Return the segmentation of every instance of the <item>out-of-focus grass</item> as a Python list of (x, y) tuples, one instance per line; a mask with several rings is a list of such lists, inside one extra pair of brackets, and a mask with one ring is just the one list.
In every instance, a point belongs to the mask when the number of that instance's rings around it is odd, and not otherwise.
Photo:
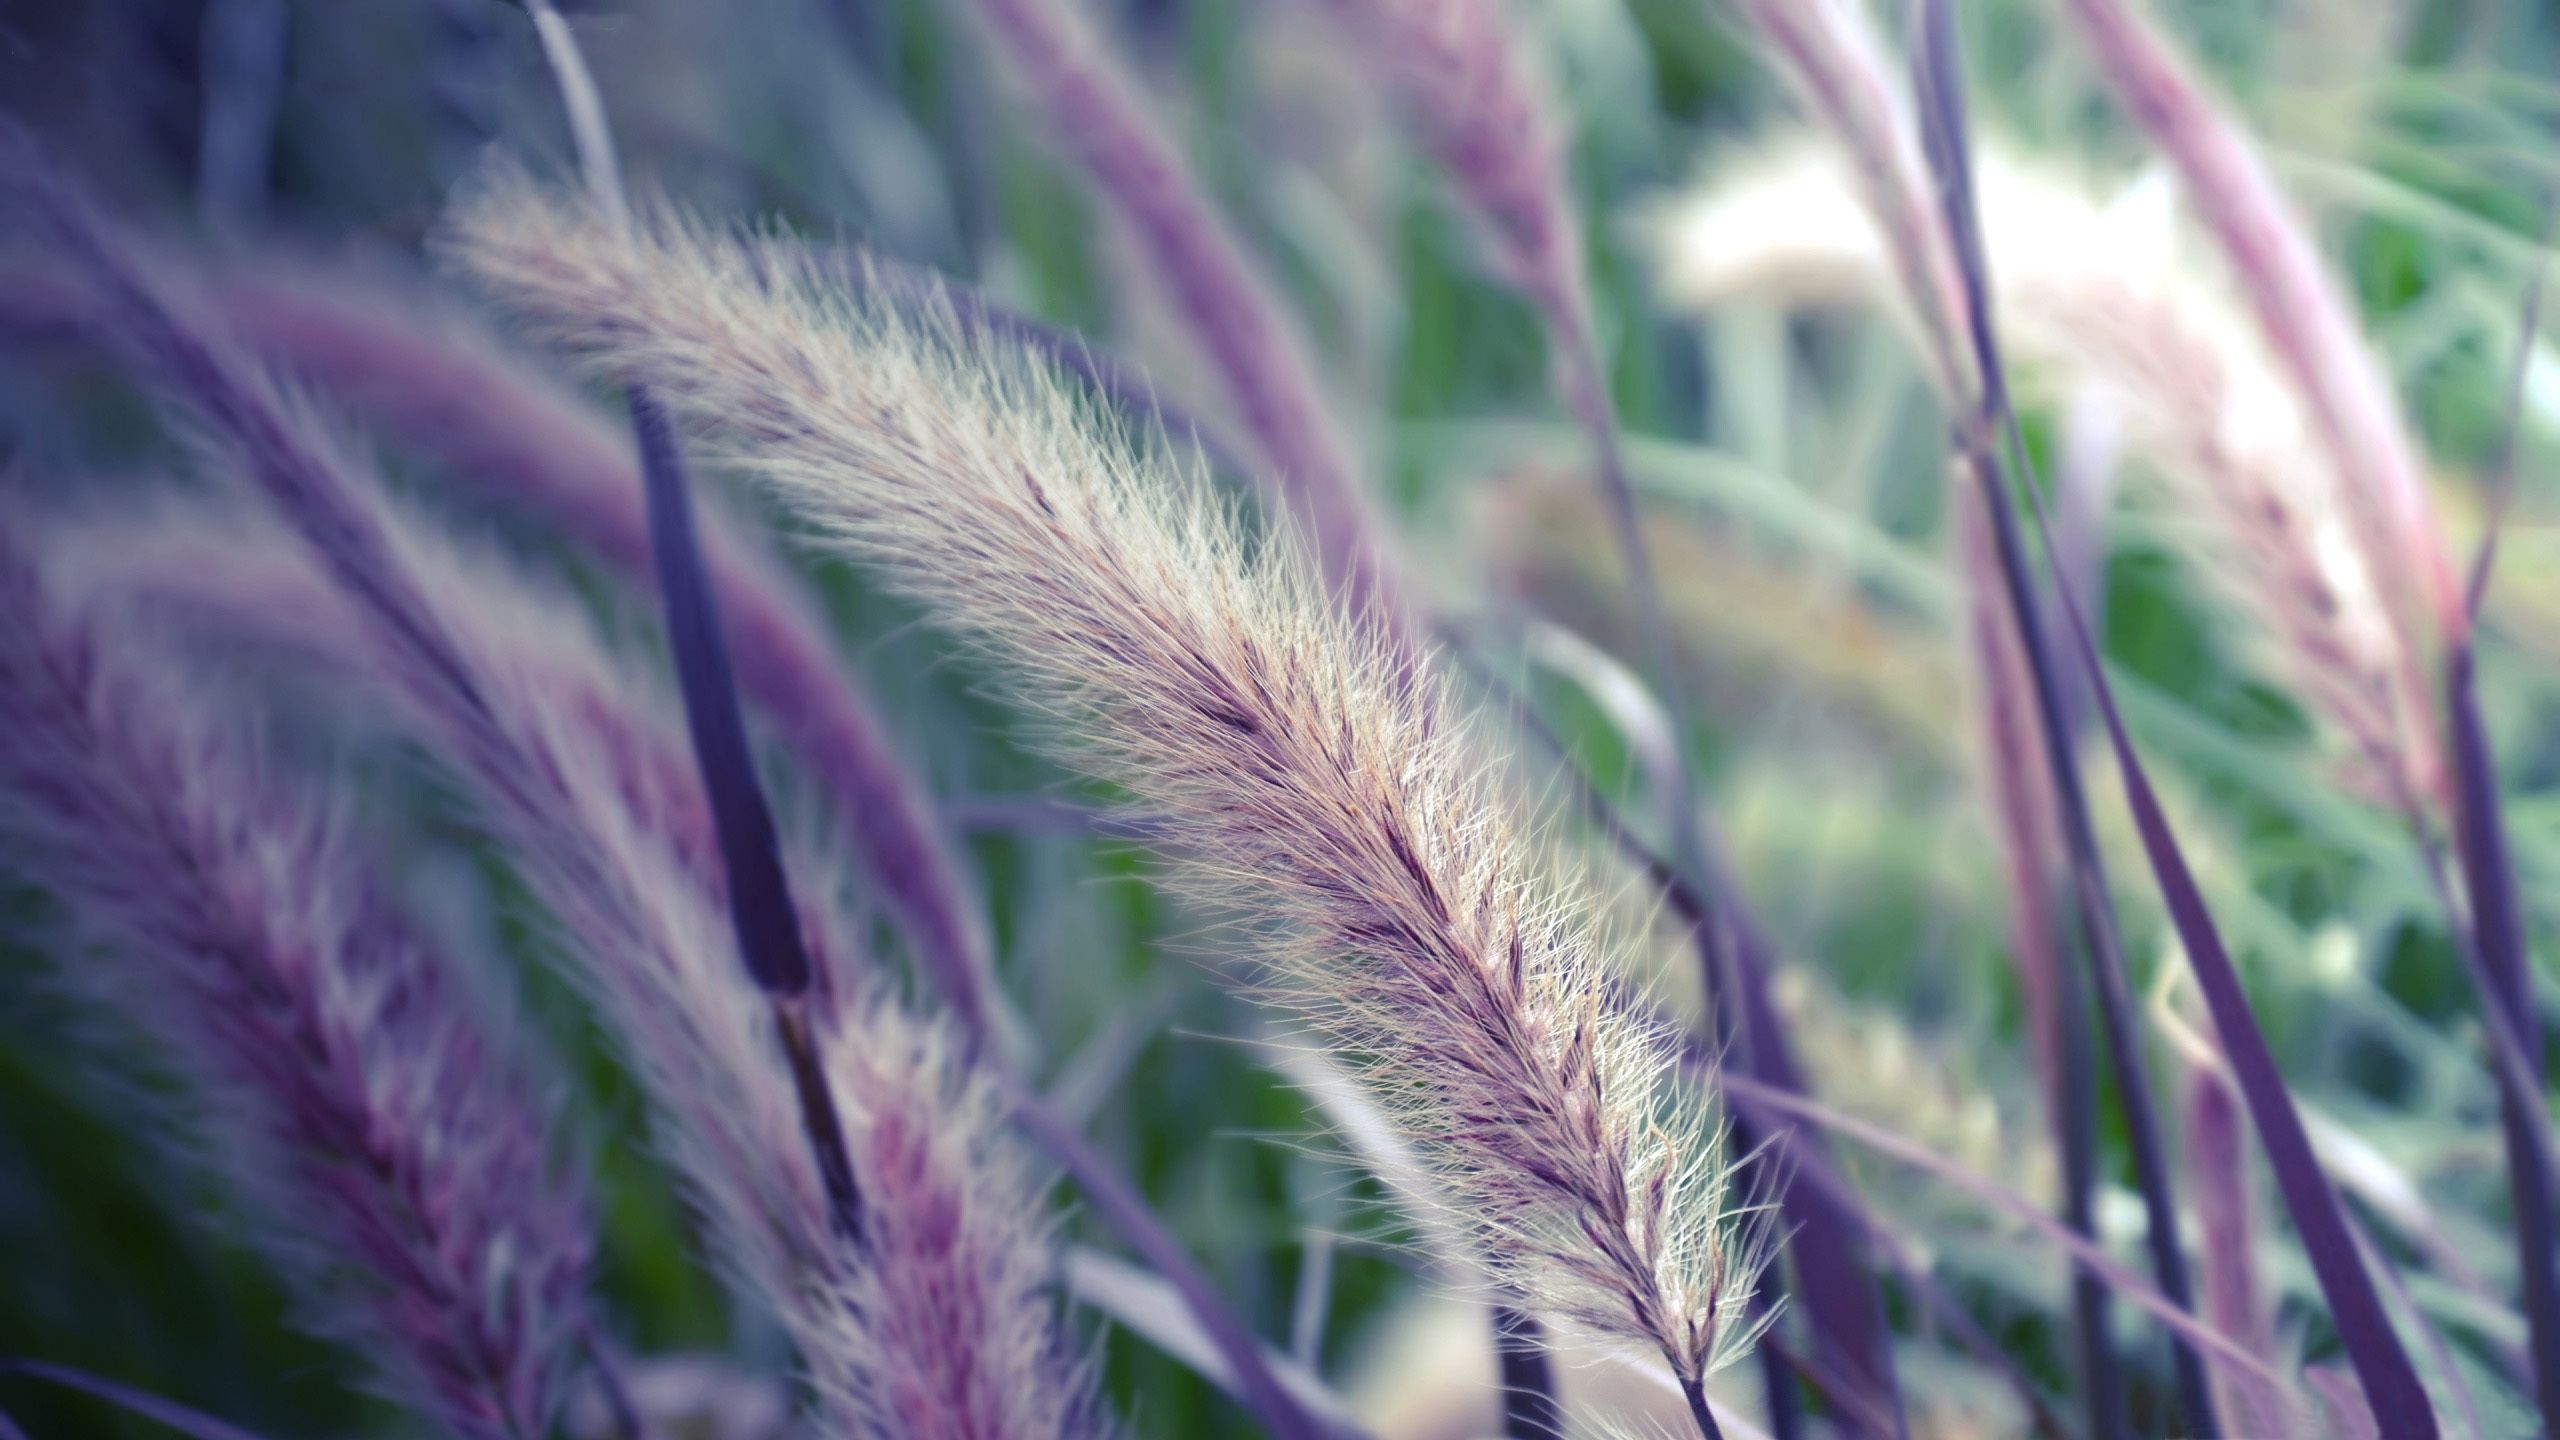
[[(1546, 0), (1530, 5), (1574, 104), (1603, 335), (1703, 728), (1690, 741), (1754, 895), (1809, 989), (1851, 1007), (1809, 1028), (1861, 1053), (1809, 1060), (1843, 1103), (1892, 1105), (1873, 1047), (1967, 1058), (1961, 1074), (2039, 1146), (1991, 843), (1973, 790), (1942, 515), (1941, 420), (1889, 324), (1849, 309), (1732, 305), (1700, 323), (1662, 318), (1625, 239), (1625, 210), (1790, 120), (1784, 95), (1713, 5), (1684, 0)], [(1115, 8), (1193, 152), (1318, 336), (1340, 399), (1437, 592), (1497, 634), (1532, 607), (1625, 651), (1614, 563), (1570, 470), (1579, 448), (1552, 399), (1535, 317), (1488, 277), (1430, 168), (1403, 150), (1308, 6), (1242, 0), (1137, 0)], [(2415, 1177), (2465, 1261), (2503, 1275), (2499, 1165), (2467, 997), (2406, 839), (2340, 790), (2245, 628), (2196, 572), (2188, 516), (2136, 477), (2105, 573), (2106, 639), (2138, 738), (2173, 781), (2271, 1036), (2300, 1094)], [(1186, 364), (1073, 177), (1045, 149), (957, 7), (924, 0), (632, 0), (583, 23), (634, 171), (694, 204), (864, 241), (981, 284), (1005, 303), (1127, 350), (1182, 399)], [(2477, 473), (2499, 443), (2503, 375), (2555, 158), (2560, 30), (2539, 7), (2437, 1), (2277, 7), (2216, 1), (2172, 6), (2174, 22), (2262, 130), (2347, 274), (2433, 455), (2450, 512), (2477, 516)], [(1246, 1044), (1259, 1020), (1203, 976), (1222, 963), (1208, 918), (1169, 910), (1133, 847), (1068, 831), (1029, 829), (974, 839), (1007, 987), (1044, 1036), (1046, 1074), (1133, 1013), (1149, 1019), (1092, 1124), (1264, 1335), (1285, 1336), (1309, 1227), (1397, 1238), (1374, 1193)], [(282, 1437), (398, 1424), (347, 1390), (344, 1361), (291, 1333), (273, 1279), (194, 1219), (199, 1189), (136, 1133), (133, 1100), (88, 1077), (18, 948), (0, 987), (0, 1350), (93, 1366)], [(485, 145), (563, 158), (567, 147), (521, 14), (491, 0), (338, 0), (292, 4), (266, 212), (249, 230), (316, 250), (411, 253)], [(0, 100), (131, 205), (183, 217), (195, 184), (203, 6), (188, 0), (23, 0), (0, 11)], [(2560, 354), (2542, 348), (2528, 395), (2520, 494), (2482, 666), (2536, 936), (2560, 920), (2560, 504), (2544, 477), (2560, 443)], [(769, 1360), (778, 1341), (692, 1260), (685, 1215), (649, 1155), (632, 1091), (555, 987), (537, 981), (535, 1011), (567, 1049), (607, 1203), (605, 1289), (639, 1348), (724, 1347)], [(948, 799), (1053, 795), (1061, 782), (1007, 739), (1014, 723), (905, 612), (830, 572), (835, 612), (931, 787)], [(1993, 0), (1963, 7), (1987, 129), (2124, 167), (2142, 153), (2047, 5)], [(132, 404), (78, 363), (1, 361), (0, 442), (32, 472), (122, 468), (154, 458)], [(2059, 1264), (1952, 1228), (1939, 1268), (2032, 1374), (2064, 1382)], [(1139, 1435), (1229, 1434), (1246, 1423), (1186, 1370), (1126, 1336), (1108, 1345), (1108, 1389)], [(1351, 1362), (1414, 1283), (1391, 1250), (1354, 1241), (1335, 1254), (1324, 1357)], [(1605, 713), (1559, 684), (1532, 695), (1607, 790), (1635, 783)], [(0, 1399), (36, 1436), (147, 1433), (101, 1407), (9, 1383)], [(2166, 943), (2145, 887), (2125, 883), (2139, 987)], [(2416, 1296), (2459, 1339), (2498, 1330), (2464, 1297), (2424, 1284)], [(2317, 1295), (2289, 1260), (2279, 1279), (2312, 1315)], [(2037, 444), (2051, 444), (2054, 397), (2034, 395)], [(515, 925), (507, 945), (539, 976), (540, 949)]]

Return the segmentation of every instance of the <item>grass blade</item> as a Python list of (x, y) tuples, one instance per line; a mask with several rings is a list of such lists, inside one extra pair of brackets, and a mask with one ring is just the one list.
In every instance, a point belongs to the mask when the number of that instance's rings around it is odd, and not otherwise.
[[(2110, 893), (2072, 743), (2060, 668), (2049, 650), (2039, 591), (2018, 531), (2009, 480), (1999, 458), (1998, 439), (2014, 419), (1994, 334), (1972, 185), (1961, 59), (1949, 0), (1925, 0), (1916, 15), (1920, 30), (1913, 60), (1925, 145), (1956, 259), (1977, 376), (1979, 403), (1963, 448), (1980, 481), (2023, 651), (2027, 658), (2070, 857), (2077, 907), (2148, 1223), (2146, 1236), (2158, 1285), (2182, 1310), (2195, 1312), (2164, 1145)], [(2218, 1432), (2207, 1372), (2193, 1345), (2175, 1342), (2179, 1397), (2191, 1433), (2208, 1436)], [(2055, 588), (2066, 609), (2076, 615), (2064, 579)], [(2104, 1336), (2094, 1332), (2084, 1341), (2095, 1358)]]
[[(2087, 673), (2140, 837), (2296, 1226), (2377, 1421), (2389, 1435), (2431, 1440), (2439, 1432), (2423, 1383), (2392, 1327), (2347, 1226), (2344, 1209), (2322, 1170), (2210, 913), (2124, 726), (2088, 626), (2067, 586), (2056, 586), (2076, 652)], [(1984, 400), (1968, 450), (1984, 480), (2036, 667), (2040, 701), (2049, 725), (2059, 720), (2049, 656), (2042, 654), (2030, 606), (2035, 602), (1998, 446), (2005, 441), (2025, 466), (1991, 324), (1967, 163), (1952, 12), (1947, 0), (1925, 0), (1920, 63), (1932, 150), (1959, 255)], [(2162, 1290), (2191, 1312), (2173, 1233), (2161, 1234), (2162, 1210), (2154, 1209), (2153, 1249), (2164, 1262)], [(2129, 1066), (2130, 1016), (2109, 1015), (2120, 1073)], [(2094, 840), (2086, 834), (2085, 796), (2070, 809), (2075, 853), (2085, 840), (2094, 863)], [(2202, 1365), (2192, 1346), (2181, 1344), (2181, 1372), (2192, 1366), (2194, 1389), (2203, 1389)], [(2102, 997), (2111, 1011), (2117, 997), (2104, 993), (2125, 978), (2101, 968)], [(2044, 515), (2032, 483), (2022, 486), (2040, 530)], [(2129, 1116), (2137, 1093), (2126, 1087)], [(2065, 789), (2077, 794), (2074, 774)]]
[(748, 967), (761, 988), (780, 998), (796, 997), (808, 991), (813, 975), (779, 855), (778, 836), (749, 748), (728, 649), (705, 573), (690, 498), (673, 430), (662, 408), (636, 390), (629, 402), (641, 456), (654, 558), (688, 729), (708, 794), (728, 882), (733, 923)]
[(2515, 451), (2524, 391), (2544, 297), (2546, 270), (2538, 265), (2527, 297), (2518, 348), (2509, 383), (2506, 426), (2496, 463), (2488, 519), (2466, 590), (2466, 628), (2448, 658), (2447, 687), (2457, 846), (2469, 902), (2470, 958), (2486, 1015), (2499, 1090), (2535, 1391), (2546, 1433), (2560, 1435), (2560, 1255), (2555, 1255), (2555, 1191), (2560, 1191), (2543, 1100), (2544, 1051), (2521, 904), (2490, 744), (2476, 694), (2476, 619), (2489, 582), (2512, 492)]
[(39, 1379), (101, 1399), (198, 1440), (264, 1440), (255, 1433), (150, 1392), (65, 1365), (26, 1359), (0, 1359), (0, 1373), (13, 1373)]
[(2066, 600), (2080, 652), (2086, 662), (2136, 826), (2261, 1138), (2344, 1343), (2385, 1433), (2415, 1439), (2437, 1435), (2436, 1419), (2422, 1383), (2392, 1328), (2354, 1244), (2340, 1201), (2329, 1185), (2211, 916), (2124, 727), (2089, 637)]
[[(2257, 1357), (2170, 1301), (2158, 1288), (2028, 1198), (1890, 1130), (1806, 1098), (1790, 1094), (1753, 1080), (1728, 1075), (1720, 1081), (1738, 1108), (1769, 1115), (1789, 1115), (1930, 1174), (1976, 1197), (2053, 1243), (2135, 1305), (2147, 1311), (2174, 1332), (2252, 1376), (2281, 1388), (2286, 1381)], [(1826, 1163), (1804, 1166), (1816, 1184), (1849, 1193), (1849, 1182)]]

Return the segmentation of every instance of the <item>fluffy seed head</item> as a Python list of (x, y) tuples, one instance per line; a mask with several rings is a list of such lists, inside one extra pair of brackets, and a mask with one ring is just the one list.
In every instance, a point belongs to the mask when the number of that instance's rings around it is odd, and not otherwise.
[(829, 1048), (829, 1067), (869, 1225), (863, 1263), (842, 1266), (832, 1285), (787, 1316), (830, 1408), (879, 1440), (1083, 1440), (1112, 1432), (1084, 1364), (1059, 1327), (1053, 1298), (1056, 1264), (1037, 1180), (989, 1074), (966, 1062), (958, 1033), (875, 995), (851, 1006)]
[[(1052, 1269), (1031, 1189), (988, 1204), (965, 1165), (985, 1158), (997, 1189), (1016, 1180), (996, 1146), (951, 1148), (976, 1131), (891, 1096), (865, 1140), (863, 1187), (883, 1186), (894, 1210), (875, 1218), (894, 1254), (842, 1241), (799, 1124), (799, 1100), (781, 1057), (776, 1012), (748, 982), (724, 919), (700, 787), (659, 699), (634, 688), (565, 598), (443, 540), (401, 507), (285, 386), (238, 352), (117, 235), (58, 188), (50, 197), (59, 230), (95, 243), (87, 259), (106, 300), (104, 327), (161, 393), (207, 432), (218, 458), (263, 490), (302, 543), (270, 573), (217, 563), (186, 582), (394, 700), (475, 793), (492, 830), (510, 845), (658, 1109), (661, 1137), (717, 1235), (724, 1263), (786, 1320), (847, 1426), (872, 1435), (947, 1434), (999, 1439), (1093, 1433), (1095, 1409), (1038, 1284)], [(869, 1013), (839, 976), (820, 1028)], [(912, 1132), (938, 1137), (922, 1150), (898, 1138)]]
[[(2293, 683), (2348, 743), (2359, 787), (2413, 813), (2440, 791), (2432, 711), (2349, 517), (2352, 509), (2297, 389), (2267, 353), (2244, 314), (2193, 268), (2179, 263), (2167, 192), (2147, 178), (2103, 205), (2076, 184), (1993, 156), (1978, 168), (1989, 264), (2005, 340), (2030, 369), (2065, 385), (2098, 384), (2122, 403), (2128, 449), (2174, 479), (2215, 529), (2213, 576), (2254, 613)], [(1846, 167), (1819, 151), (1788, 152), (1661, 215), (1656, 233), (1666, 288), (1684, 304), (1703, 304), (1775, 276), (1817, 290), (1892, 294), (1887, 243), (1862, 209)]]
[(468, 1438), (532, 1440), (549, 1432), (566, 1363), (582, 1327), (592, 1224), (580, 1185), (560, 1164), (556, 1109), (450, 972), (451, 963), (399, 911), (386, 882), (332, 815), (281, 777), (217, 713), (213, 700), (128, 625), (55, 604), (38, 572), (25, 516), (0, 518), (0, 771), (14, 850), (104, 944), (73, 977), (78, 987), (144, 1024), (196, 1084), (204, 1155), (240, 1195), (253, 1238), (279, 1257), (307, 1294), (316, 1328), (369, 1354), (387, 1392)]
[(2246, 131), (2215, 104), (2188, 62), (2137, 9), (2121, 0), (2071, 0), (2067, 7), (2122, 102), (2177, 169), (2195, 202), (2200, 220), (2228, 256), (2269, 348), (2297, 390), (2317, 440), (2340, 477), (2340, 497), (2404, 647), (2418, 656), (2433, 639), (2459, 640), (2469, 625), (2444, 539), (2425, 491), (2423, 466), (2379, 359), (2362, 334), (2350, 302)]
[(502, 181), (464, 211), (450, 241), (454, 259), (543, 330), (724, 430), (745, 461), (849, 551), (1007, 661), (1025, 699), (1062, 722), (1066, 755), (1129, 791), (1178, 841), (1191, 893), (1242, 914), (1283, 995), (1326, 1031), (1423, 1149), (1500, 1279), (1594, 1330), (1661, 1348), (1683, 1378), (1701, 1377), (1737, 1349), (1752, 1267), (1731, 1246), (1715, 1132), (1668, 1077), (1665, 1038), (1608, 997), (1592, 887), (1523, 834), (1452, 697), (1436, 676), (1411, 670), (1381, 630), (1335, 611), (1286, 535), (1256, 543), (1156, 452), (1095, 436), (1059, 387), (1024, 356), (828, 292), (792, 251), (713, 240), (659, 216), (631, 243), (574, 209)]

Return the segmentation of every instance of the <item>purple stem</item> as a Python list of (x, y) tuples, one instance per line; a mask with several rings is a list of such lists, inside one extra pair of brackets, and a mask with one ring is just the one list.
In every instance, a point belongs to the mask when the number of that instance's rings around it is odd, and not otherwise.
[(2498, 1080), (2534, 1380), (2547, 1431), (2560, 1435), (2560, 1267), (2560, 1255), (2555, 1255), (2555, 1177), (2549, 1123), (2543, 1102), (2544, 1050), (2517, 890), (2490, 748), (2475, 696), (2475, 651), (2467, 638), (2449, 656), (2447, 681), (2457, 801), (2458, 846), (2472, 909), (2468, 947), (2476, 950), (2475, 972), (2490, 1019), (2493, 1070)]
[[(1961, 58), (1949, 0), (1924, 0), (1915, 16), (1920, 38), (1913, 58), (1924, 140), (1955, 255), (1981, 393), (1974, 433), (1963, 448), (1980, 482), (2023, 650), (2029, 658), (2038, 714), (2072, 864), (2079, 913), (2147, 1220), (2146, 1235), (2154, 1272), (2163, 1292), (2186, 1311), (2194, 1309), (2166, 1156), (2105, 871), (2079, 770), (2059, 668), (2047, 647), (2038, 586), (2019, 535), (2009, 481), (1995, 446), (2001, 424), (2015, 425), (1990, 314), (1990, 296), (1972, 184)], [(2208, 1437), (2219, 1432), (2205, 1366), (2193, 1346), (2173, 1340), (2180, 1400), (2193, 1433)], [(2066, 577), (2057, 577), (2055, 590), (2069, 614), (2079, 614)]]
[(266, 1438), (213, 1416), (142, 1389), (71, 1367), (44, 1361), (0, 1358), (0, 1373), (21, 1374), (96, 1397), (198, 1440), (264, 1440)]
[(2521, 905), (2490, 742), (2476, 696), (2476, 620), (2490, 580), (2508, 507), (2526, 381), (2544, 294), (2546, 271), (2537, 263), (2508, 387), (2506, 426), (2497, 458), (2489, 517), (2465, 590), (2466, 625), (2448, 658), (2447, 684), (2457, 844), (2470, 900), (2469, 948), (2489, 1025), (2499, 1091), (2535, 1387), (2546, 1433), (2560, 1435), (2560, 1240), (2554, 1206), (2560, 1183), (2544, 1101), (2544, 1046)]
[(750, 752), (723, 629), (705, 574), (678, 444), (664, 410), (636, 388), (628, 399), (642, 462), (653, 557), (689, 731), (717, 831), (736, 935), (749, 971), (760, 987), (778, 999), (796, 999), (811, 987), (812, 972), (780, 859), (777, 833)]
[[(2078, 657), (2090, 683), (2143, 845), (2332, 1314), (2384, 1433), (2409, 1440), (2433, 1440), (2439, 1429), (2424, 1386), (2394, 1331), (2348, 1230), (2342, 1206), (2321, 1168), (2240, 980), (2126, 731), (2092, 635), (2067, 584), (2055, 585)], [(2039, 644), (2033, 595), (2013, 512), (2017, 502), (1996, 447), (2005, 440), (2023, 474), (2028, 462), (2008, 398), (1990, 318), (1966, 154), (1956, 46), (1948, 0), (1923, 0), (1923, 106), (1967, 291), (1969, 326), (1984, 385), (1984, 402), (1968, 452), (1983, 479), (2030, 650)], [(2039, 704), (2052, 737), (2061, 734), (2050, 671), (2038, 664)], [(2188, 1311), (2183, 1265), (2163, 1265), (2162, 1290)], [(2173, 1230), (2162, 1243), (2160, 1211), (2153, 1214), (2155, 1258), (2177, 1259)], [(2020, 487), (2041, 534), (2045, 525), (2042, 502), (2032, 482)], [(2067, 807), (2078, 851), (2087, 819), (2085, 799)], [(2129, 1015), (2121, 1034), (2110, 1016), (2111, 1039), (2122, 1047), (2132, 1041)], [(2202, 1389), (2201, 1360), (2182, 1342), (2181, 1360), (2195, 1362), (2197, 1388)], [(2058, 754), (2057, 771), (2069, 772), (2068, 754)], [(2103, 905), (2103, 889), (2086, 898)], [(2074, 774), (2065, 795), (2078, 791)]]
[(2424, 1386), (2392, 1329), (2347, 1228), (2341, 1204), (2324, 1176), (2265, 1037), (2255, 1022), (2243, 987), (2127, 734), (2094, 646), (2067, 597), (2065, 603), (2144, 847), (2219, 1031), (2288, 1205), (2348, 1351), (2386, 1434), (2429, 1440), (2439, 1432)]
[[(1905, 1164), (1915, 1166), (1971, 1194), (2050, 1241), (2172, 1331), (2248, 1372), (2277, 1384), (2282, 1379), (2260, 1359), (2176, 1305), (2138, 1273), (2022, 1195), (1892, 1131), (1798, 1095), (1792, 1095), (1744, 1077), (1726, 1075), (1720, 1081), (1738, 1109), (1795, 1117)], [(1853, 1200), (1856, 1190), (1827, 1160), (1806, 1165), (1813, 1182)], [(1694, 1072), (1713, 1073), (1713, 1065), (1693, 1055), (1686, 1060)]]
[(1533, 1314), (1498, 1304), (1492, 1308), (1498, 1367), (1498, 1388), (1502, 1418), (1502, 1434), (1510, 1440), (1562, 1440), (1566, 1433), (1562, 1411), (1555, 1397), (1552, 1366), (1547, 1354), (1543, 1329)]
[(705, 576), (680, 454), (668, 416), (636, 386), (628, 397), (642, 462), (652, 547), (687, 724), (721, 852), (731, 918), (746, 969), (774, 1004), (781, 1039), (798, 1095), (803, 1125), (826, 1190), (833, 1224), (848, 1243), (860, 1248), (865, 1236), (862, 1198), (853, 1176), (842, 1124), (808, 1027), (804, 999), (814, 979), (768, 805), (755, 769), (719, 616)]

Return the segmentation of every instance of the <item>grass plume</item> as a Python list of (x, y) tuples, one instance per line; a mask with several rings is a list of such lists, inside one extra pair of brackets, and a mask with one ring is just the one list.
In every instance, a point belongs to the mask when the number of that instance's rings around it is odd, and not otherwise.
[(1024, 359), (828, 290), (791, 250), (717, 240), (660, 216), (627, 244), (583, 211), (503, 180), (463, 210), (448, 244), (456, 263), (543, 333), (706, 420), (797, 510), (944, 620), (1002, 654), (1026, 699), (1064, 722), (1067, 757), (1128, 790), (1190, 857), (1179, 872), (1193, 895), (1246, 911), (1277, 990), (1366, 1066), (1365, 1079), (1415, 1137), (1499, 1276), (1578, 1325), (1660, 1350), (1692, 1391), (1742, 1346), (1751, 1265), (1731, 1237), (1712, 1125), (1669, 1084), (1665, 1038), (1606, 998), (1593, 900), (1520, 833), (1450, 695), (1435, 678), (1406, 676), (1384, 631), (1336, 612), (1285, 536), (1249, 546), (1229, 516), (1154, 451), (1092, 434), (1051, 377)]
[[(664, 1121), (658, 1134), (712, 1225), (730, 1272), (784, 1318), (822, 1392), (857, 1433), (1058, 1436), (1090, 1434), (1100, 1423), (1071, 1350), (1052, 1333), (1047, 1240), (1000, 1138), (969, 1118), (983, 1110), (937, 1040), (898, 1034), (932, 1024), (871, 998), (851, 976), (831, 975), (816, 1079), (848, 1122), (847, 1163), (863, 1165), (870, 1226), (905, 1247), (894, 1257), (849, 1244), (799, 1121), (805, 1082), (785, 1065), (776, 1012), (746, 977), (726, 918), (706, 800), (663, 703), (635, 688), (562, 597), (441, 540), (400, 508), (299, 401), (176, 298), (128, 242), (58, 188), (48, 218), (84, 240), (122, 350), (150, 382), (207, 431), (218, 458), (264, 489), (304, 545), (315, 602), (287, 607), (275, 619), (320, 641), (312, 649), (395, 700), (481, 802), (485, 821), (516, 857)], [(859, 1034), (863, 1066), (835, 1058)], [(276, 576), (248, 577), (260, 597), (276, 594)]]
[(204, 1156), (261, 1222), (250, 1230), (303, 1286), (313, 1327), (369, 1355), (387, 1393), (471, 1440), (536, 1440), (550, 1431), (571, 1357), (583, 1334), (593, 1221), (581, 1183), (565, 1161), (557, 1106), (471, 998), (453, 966), (394, 900), (389, 882), (337, 815), (249, 743), (204, 684), (169, 665), (130, 614), (115, 624), (100, 606), (65, 607), (46, 591), (36, 523), (17, 510), (0, 520), (0, 755), (11, 848), (103, 944), (69, 978), (74, 989), (140, 1022), (193, 1081)]

